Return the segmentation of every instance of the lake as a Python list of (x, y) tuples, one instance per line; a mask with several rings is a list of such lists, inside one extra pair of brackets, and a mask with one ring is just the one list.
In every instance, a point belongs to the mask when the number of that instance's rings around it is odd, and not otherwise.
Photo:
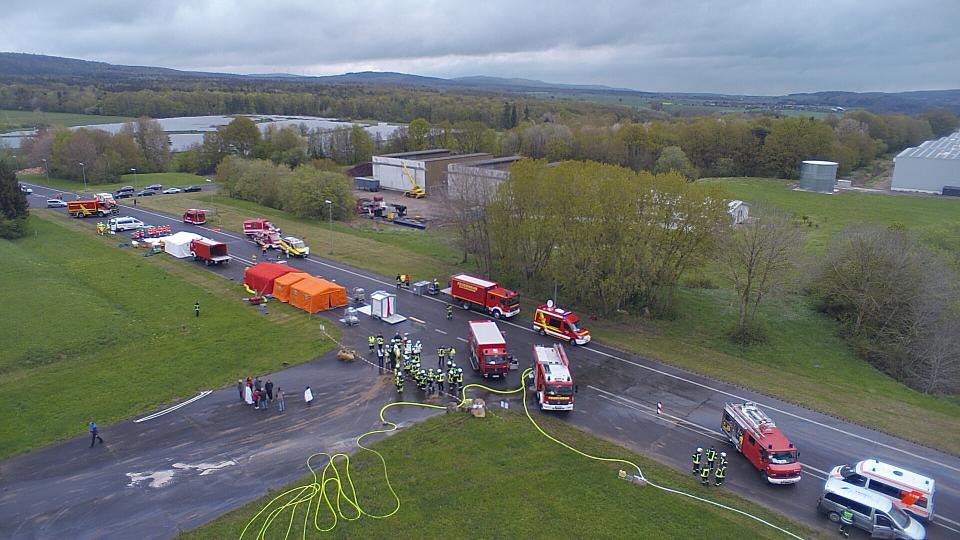
[[(344, 121), (330, 118), (283, 115), (243, 115), (255, 121), (263, 132), (271, 125), (278, 127), (306, 125), (308, 129), (332, 130), (357, 124), (362, 126), (375, 139), (378, 135), (385, 140), (391, 137), (402, 125), (383, 123), (374, 124)], [(219, 127), (228, 124), (234, 117), (217, 115), (212, 116), (180, 117), (157, 119), (170, 139), (172, 151), (176, 152), (184, 150), (192, 144), (202, 142), (204, 132), (214, 131)], [(35, 134), (36, 130), (24, 130), (0, 134), (0, 146), (19, 148), (22, 140)], [(70, 129), (86, 128), (102, 130), (115, 133), (121, 130), (123, 123), (78, 126)]]

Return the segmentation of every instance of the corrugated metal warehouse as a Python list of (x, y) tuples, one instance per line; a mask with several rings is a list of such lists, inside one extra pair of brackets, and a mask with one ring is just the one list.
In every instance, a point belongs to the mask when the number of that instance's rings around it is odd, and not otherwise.
[(381, 189), (405, 191), (412, 187), (410, 182), (404, 170), (404, 166), (415, 177), (417, 184), (424, 188), (428, 196), (436, 193), (446, 187), (447, 181), (447, 168), (449, 164), (470, 161), (475, 161), (492, 157), (490, 153), (457, 154), (445, 149), (428, 150), (380, 155), (372, 157), (373, 177), (379, 180)]
[(482, 204), (490, 201), (495, 193), (497, 186), (508, 178), (510, 169), (513, 163), (523, 158), (519, 155), (499, 158), (485, 159), (469, 162), (448, 164), (447, 189), (450, 196), (459, 200)]
[(940, 139), (927, 141), (916, 147), (908, 148), (899, 153), (894, 159), (894, 169), (891, 190), (942, 194), (945, 186), (960, 186), (960, 131)]

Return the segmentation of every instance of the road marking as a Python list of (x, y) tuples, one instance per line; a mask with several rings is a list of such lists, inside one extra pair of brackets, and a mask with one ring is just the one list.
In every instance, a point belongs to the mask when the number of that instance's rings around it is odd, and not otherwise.
[(437, 332), (442, 334), (445, 335), (447, 334), (447, 332), (437, 328), (433, 329)]
[(420, 324), (426, 325), (426, 322), (422, 320), (412, 316), (410, 316), (406, 317), (410, 320), (411, 320)]
[(947, 520), (947, 519), (937, 514), (933, 523), (931, 523), (927, 526), (938, 526), (956, 533), (960, 533), (960, 529), (954, 528), (943, 524), (942, 521), (950, 521), (960, 526), (960, 523), (955, 522), (951, 520)]
[(153, 419), (179, 409), (196, 401), (212, 393), (212, 391), (203, 391), (196, 396), (186, 401), (159, 412), (141, 418), (134, 421), (134, 423), (138, 423)]
[(457, 337), (456, 339), (465, 343), (467, 342), (467, 339), (466, 339), (462, 337)]
[[(960, 522), (947, 518), (939, 514), (935, 514), (935, 523), (941, 521), (946, 521), (950, 523), (959, 527), (960, 527)], [(950, 529), (955, 531), (957, 530), (955, 529)]]

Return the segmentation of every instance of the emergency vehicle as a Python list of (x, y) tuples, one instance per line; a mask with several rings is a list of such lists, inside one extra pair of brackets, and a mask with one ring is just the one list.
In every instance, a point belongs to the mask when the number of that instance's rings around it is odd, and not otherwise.
[(182, 219), (183, 223), (191, 224), (196, 225), (201, 225), (206, 223), (206, 218), (205, 211), (201, 209), (189, 209), (184, 212)]
[(882, 495), (891, 500), (896, 507), (926, 522), (932, 522), (934, 511), (935, 480), (927, 477), (875, 459), (867, 459), (852, 465), (841, 465), (831, 469), (829, 477), (841, 479), (847, 483), (868, 489)]
[(303, 240), (292, 236), (287, 236), (279, 238), (279, 249), (285, 253), (289, 257), (301, 257), (305, 258), (309, 256), (310, 249)]
[(535, 370), (532, 374), (535, 378), (534, 385), (536, 400), (542, 410), (572, 411), (574, 407), (574, 394), (576, 390), (569, 367), (569, 362), (561, 344), (550, 346), (534, 345)]
[(78, 218), (82, 218), (94, 215), (98, 217), (104, 217), (110, 214), (119, 214), (119, 208), (115, 201), (111, 198), (107, 199), (98, 196), (93, 199), (85, 200), (76, 200), (67, 202), (67, 210), (70, 215)]
[(552, 300), (548, 300), (546, 304), (540, 306), (535, 310), (533, 329), (542, 335), (550, 335), (557, 338), (566, 340), (572, 345), (583, 345), (590, 342), (591, 338), (589, 331), (579, 326), (579, 318), (571, 312), (555, 306)]
[(279, 234), (281, 230), (265, 218), (252, 219), (244, 220), (242, 224), (244, 233), (247, 237), (252, 239), (253, 236), (264, 231), (273, 231)]
[(744, 457), (760, 471), (763, 479), (772, 484), (791, 484), (801, 481), (801, 468), (798, 451), (772, 420), (752, 402), (745, 403), (728, 403), (724, 405), (721, 424), (721, 428), (731, 442)]
[(507, 344), (496, 323), (489, 320), (468, 321), (468, 344), (472, 369), (482, 374), (483, 378), (494, 377), (504, 378), (509, 371), (509, 359), (506, 349)]
[(264, 229), (264, 230), (253, 233), (250, 237), (258, 246), (270, 249), (280, 249), (281, 245), (281, 238), (279, 230), (271, 229)]
[(519, 299), (517, 293), (501, 286), (496, 282), (466, 274), (457, 274), (450, 277), (451, 287), (443, 292), (448, 292), (456, 302), (464, 309), (474, 308), (490, 314), (495, 318), (508, 318), (520, 313)]

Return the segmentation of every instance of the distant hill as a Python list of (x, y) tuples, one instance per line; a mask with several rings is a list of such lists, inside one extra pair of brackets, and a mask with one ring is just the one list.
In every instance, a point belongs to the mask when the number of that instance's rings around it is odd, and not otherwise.
[(917, 91), (893, 93), (871, 92), (863, 93), (836, 91), (791, 94), (784, 96), (746, 96), (704, 93), (666, 92), (648, 92), (598, 85), (561, 84), (529, 79), (474, 76), (449, 79), (393, 72), (360, 72), (329, 76), (303, 76), (286, 73), (238, 74), (185, 71), (159, 67), (118, 65), (77, 59), (22, 53), (0, 53), (0, 83), (21, 80), (61, 81), (75, 83), (89, 82), (158, 81), (229, 81), (233, 83), (247, 81), (275, 81), (279, 88), (295, 85), (301, 89), (306, 85), (350, 85), (415, 86), (443, 90), (469, 90), (511, 93), (546, 92), (569, 95), (576, 99), (588, 99), (592, 96), (628, 96), (669, 101), (675, 98), (725, 106), (748, 105), (755, 109), (829, 110), (836, 107), (865, 109), (880, 113), (898, 112), (915, 114), (938, 106), (960, 114), (960, 90)]

